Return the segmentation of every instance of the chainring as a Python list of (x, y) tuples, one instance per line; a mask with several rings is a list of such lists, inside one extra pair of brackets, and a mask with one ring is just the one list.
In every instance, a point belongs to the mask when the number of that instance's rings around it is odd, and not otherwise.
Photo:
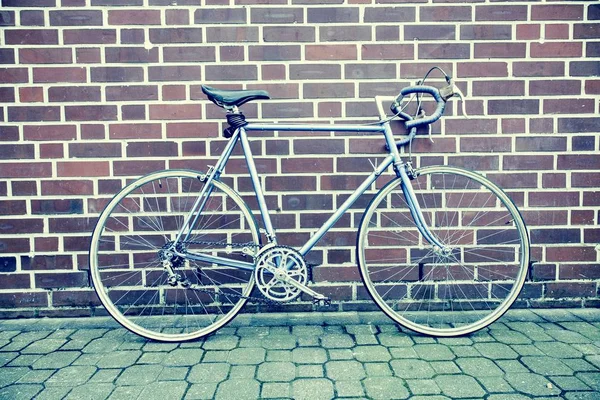
[(254, 273), (257, 287), (262, 294), (268, 299), (279, 302), (288, 302), (298, 297), (302, 291), (285, 280), (292, 279), (301, 284), (306, 285), (308, 281), (308, 268), (303, 256), (299, 252), (292, 248), (285, 246), (274, 246), (265, 250), (259, 254), (256, 260)]

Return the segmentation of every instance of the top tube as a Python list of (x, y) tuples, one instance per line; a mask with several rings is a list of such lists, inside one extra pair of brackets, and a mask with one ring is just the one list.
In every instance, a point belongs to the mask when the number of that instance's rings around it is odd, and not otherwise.
[(375, 125), (351, 125), (341, 124), (337, 125), (323, 124), (286, 124), (270, 123), (266, 124), (260, 123), (249, 123), (243, 127), (247, 131), (315, 131), (324, 132), (328, 131), (345, 132), (384, 132), (386, 122), (382, 122)]

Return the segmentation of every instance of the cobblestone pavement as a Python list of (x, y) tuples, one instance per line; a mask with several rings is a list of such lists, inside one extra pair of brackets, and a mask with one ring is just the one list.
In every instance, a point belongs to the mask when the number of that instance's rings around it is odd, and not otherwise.
[(336, 313), (241, 315), (230, 325), (207, 339), (191, 343), (169, 344), (150, 342), (131, 334), (107, 318), (16, 320), (0, 321), (0, 399), (202, 399), (228, 399), (287, 398), (314, 400), (336, 398), (411, 399), (487, 399), (491, 400), (544, 399), (600, 400), (600, 310), (587, 309), (569, 310), (513, 310), (489, 328), (467, 337), (448, 339), (435, 339), (403, 332), (380, 313)]

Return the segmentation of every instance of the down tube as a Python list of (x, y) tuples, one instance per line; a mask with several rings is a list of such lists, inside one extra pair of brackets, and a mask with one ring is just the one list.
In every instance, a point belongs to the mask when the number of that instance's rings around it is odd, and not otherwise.
[(377, 179), (394, 161), (394, 155), (389, 155), (382, 161), (381, 165), (374, 170), (352, 194), (338, 209), (323, 225), (299, 251), (304, 257), (314, 246), (356, 201)]

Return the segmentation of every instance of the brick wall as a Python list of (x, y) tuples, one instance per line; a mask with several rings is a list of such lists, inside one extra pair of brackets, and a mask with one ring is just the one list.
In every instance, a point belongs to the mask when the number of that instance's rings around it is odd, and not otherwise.
[[(261, 88), (270, 91), (273, 101), (247, 104), (242, 109), (251, 118), (300, 121), (373, 121), (376, 111), (373, 95), (395, 95), (400, 88), (420, 77), (434, 64), (455, 76), (467, 96), (468, 121), (461, 118), (456, 105), (450, 107), (444, 120), (434, 126), (435, 144), (421, 138), (414, 143), (417, 165), (448, 163), (485, 171), (508, 191), (521, 207), (530, 228), (534, 261), (524, 298), (529, 306), (597, 306), (600, 277), (599, 251), (595, 247), (600, 241), (600, 116), (600, 3), (580, 1), (326, 0), (0, 0), (0, 276), (0, 316), (89, 314), (97, 303), (89, 282), (87, 254), (89, 236), (97, 214), (93, 199), (110, 196), (129, 178), (161, 168), (184, 167), (205, 170), (222, 148), (223, 111), (207, 102), (201, 92), (200, 82), (224, 88)], [(370, 135), (288, 133), (253, 134), (253, 146), (282, 244), (299, 245), (367, 173), (382, 154), (382, 139)], [(319, 285), (336, 298), (350, 301), (339, 307), (350, 309), (359, 305), (354, 230), (369, 196), (365, 196), (309, 256), (310, 261), (324, 264), (314, 272)], [(234, 159), (227, 172), (234, 187), (248, 195), (248, 181)]]

